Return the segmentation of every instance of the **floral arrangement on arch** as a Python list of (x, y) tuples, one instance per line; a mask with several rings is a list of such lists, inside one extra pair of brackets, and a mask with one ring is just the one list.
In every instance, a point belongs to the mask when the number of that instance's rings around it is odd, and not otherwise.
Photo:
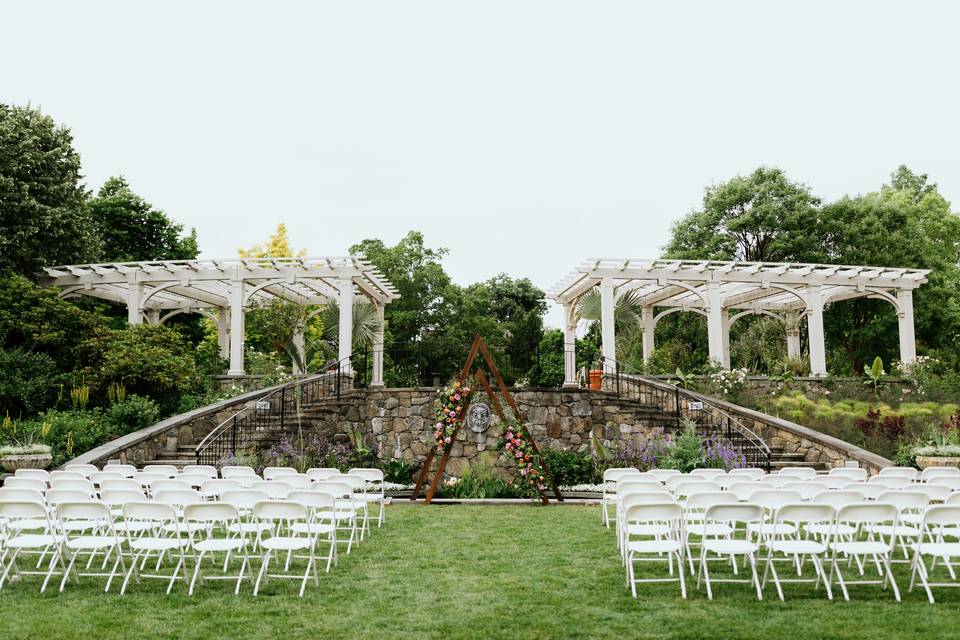
[(467, 400), (472, 392), (472, 387), (456, 379), (451, 385), (439, 392), (438, 406), (436, 414), (435, 432), (436, 450), (438, 454), (442, 454), (446, 447), (450, 445), (455, 434), (462, 423)]
[(503, 431), (498, 439), (497, 444), (516, 464), (520, 473), (534, 488), (541, 492), (545, 491), (546, 487), (544, 480), (544, 471), (541, 460), (536, 451), (532, 442), (528, 440), (523, 429), (517, 423), (505, 423)]

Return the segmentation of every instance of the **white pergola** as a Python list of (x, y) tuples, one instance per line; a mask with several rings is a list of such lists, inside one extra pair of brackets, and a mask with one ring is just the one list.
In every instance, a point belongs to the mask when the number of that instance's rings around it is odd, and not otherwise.
[[(390, 283), (368, 262), (359, 256), (342, 257), (268, 258), (160, 261), (76, 265), (47, 267), (37, 277), (41, 285), (58, 287), (62, 298), (84, 295), (126, 305), (130, 324), (161, 324), (170, 318), (183, 313), (201, 313), (216, 321), (221, 355), (230, 360), (229, 375), (244, 375), (244, 325), (246, 309), (258, 303), (279, 299), (305, 306), (339, 304), (339, 358), (342, 362), (352, 354), (353, 303), (355, 294), (367, 297), (377, 309), (381, 328), (374, 342), (372, 385), (383, 386), (383, 328), (384, 306), (400, 296)], [(302, 332), (294, 337), (295, 346), (302, 352), (304, 344)]]
[(605, 363), (615, 363), (614, 309), (617, 296), (627, 291), (636, 291), (642, 303), (643, 357), (648, 360), (654, 349), (654, 332), (657, 322), (666, 315), (681, 311), (695, 312), (707, 318), (710, 359), (726, 369), (730, 367), (729, 330), (736, 320), (749, 314), (764, 314), (784, 321), (788, 357), (800, 358), (800, 320), (807, 318), (811, 375), (826, 375), (823, 317), (824, 307), (833, 302), (854, 298), (871, 298), (885, 300), (894, 306), (899, 320), (900, 361), (909, 364), (916, 358), (912, 290), (926, 282), (927, 270), (916, 269), (813, 264), (716, 261), (617, 259), (590, 259), (582, 263), (548, 293), (548, 297), (564, 306), (565, 328), (565, 385), (576, 385), (575, 343), (576, 319), (575, 309), (578, 299), (593, 287), (600, 288), (602, 352)]

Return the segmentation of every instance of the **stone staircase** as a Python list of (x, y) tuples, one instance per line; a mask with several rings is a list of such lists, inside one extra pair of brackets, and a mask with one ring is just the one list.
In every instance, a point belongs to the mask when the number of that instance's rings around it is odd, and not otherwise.
[(786, 452), (783, 447), (770, 447), (771, 451), (771, 472), (775, 473), (781, 469), (793, 467), (810, 467), (820, 471), (825, 472), (829, 470), (828, 466), (821, 462), (811, 462), (807, 460), (803, 454)]

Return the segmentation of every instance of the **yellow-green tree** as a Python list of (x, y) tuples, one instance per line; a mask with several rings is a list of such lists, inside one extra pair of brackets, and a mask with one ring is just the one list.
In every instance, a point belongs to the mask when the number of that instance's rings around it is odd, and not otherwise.
[(275, 232), (270, 237), (266, 243), (259, 243), (247, 249), (241, 248), (237, 250), (240, 258), (247, 258), (286, 257), (304, 257), (307, 253), (306, 249), (301, 249), (295, 252), (290, 245), (287, 229), (284, 223), (279, 223)]

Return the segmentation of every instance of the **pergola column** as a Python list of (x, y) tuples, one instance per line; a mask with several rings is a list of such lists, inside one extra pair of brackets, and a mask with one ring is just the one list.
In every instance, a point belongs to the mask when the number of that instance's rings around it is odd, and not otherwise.
[(650, 306), (646, 306), (642, 308), (642, 326), (643, 332), (642, 343), (643, 359), (645, 363), (649, 361), (652, 356), (655, 349), (655, 318), (654, 307)]
[(914, 318), (912, 290), (908, 289), (897, 290), (897, 299), (900, 307), (898, 315), (900, 358), (902, 364), (908, 366), (916, 362), (916, 352)]
[(229, 340), (230, 330), (230, 316), (229, 309), (221, 306), (218, 310), (218, 315), (216, 323), (217, 327), (217, 335), (219, 350), (220, 358), (228, 359), (230, 355), (230, 345)]
[(577, 386), (576, 371), (576, 326), (575, 309), (573, 303), (568, 303), (563, 305), (564, 313), (564, 381), (563, 386), (569, 388)]
[(600, 284), (601, 302), (601, 323), (602, 355), (604, 359), (603, 370), (607, 371), (616, 369), (615, 321), (615, 299), (614, 280), (609, 277), (603, 277)]
[(343, 371), (348, 372), (352, 371), (349, 359), (352, 354), (353, 305), (353, 289), (354, 285), (352, 277), (347, 276), (339, 278), (338, 285), (339, 322), (338, 333), (338, 359)]
[(800, 321), (801, 316), (793, 312), (789, 312), (785, 318), (787, 357), (792, 360), (799, 360), (801, 356)]
[(375, 333), (373, 348), (372, 375), (370, 385), (372, 387), (384, 387), (383, 375), (384, 363), (384, 334), (385, 322), (384, 313), (385, 309), (382, 303), (375, 301), (374, 303), (377, 313), (378, 326)]
[(708, 322), (708, 337), (709, 357), (711, 362), (722, 367), (727, 367), (724, 363), (728, 361), (725, 355), (726, 350), (724, 346), (725, 342), (726, 324), (724, 320), (724, 310), (722, 304), (722, 295), (718, 282), (708, 282), (706, 286), (708, 310), (707, 318)]
[(722, 355), (723, 353), (722, 365), (724, 369), (731, 369), (730, 338), (730, 333), (731, 323), (729, 317), (729, 311), (725, 308), (721, 308), (721, 321), (723, 329), (722, 334)]
[(144, 286), (142, 282), (131, 281), (129, 284), (127, 299), (128, 323), (130, 324), (137, 325), (142, 323), (142, 302), (144, 290)]
[(241, 376), (245, 374), (244, 365), (244, 281), (237, 279), (230, 282), (230, 363), (228, 375), (235, 376)]
[(146, 309), (145, 312), (147, 323), (152, 326), (157, 326), (161, 324), (160, 313), (160, 309)]
[(824, 376), (828, 373), (826, 369), (823, 315), (823, 297), (822, 286), (816, 285), (810, 287), (806, 295), (808, 318), (809, 347), (811, 376)]

